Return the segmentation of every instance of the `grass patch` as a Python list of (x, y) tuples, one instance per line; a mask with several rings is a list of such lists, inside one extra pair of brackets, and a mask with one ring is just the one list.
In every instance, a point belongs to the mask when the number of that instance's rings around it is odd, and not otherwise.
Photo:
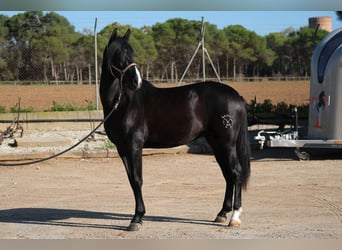
[(104, 143), (105, 143), (105, 149), (114, 149), (117, 147), (108, 139), (106, 139)]
[(0, 113), (6, 113), (6, 107), (5, 106), (1, 106), (0, 104)]
[(20, 114), (21, 113), (29, 113), (36, 112), (38, 111), (33, 108), (34, 107), (20, 108), (20, 109), (19, 111), (17, 106), (17, 105), (15, 106), (10, 108), (10, 113), (18, 113), (18, 110)]
[(55, 100), (54, 102), (53, 100), (51, 109), (48, 111), (55, 111), (53, 112), (64, 111), (81, 111), (92, 110), (96, 110), (96, 105), (91, 102), (87, 102), (88, 104), (89, 105), (83, 106), (77, 105), (69, 103), (57, 103)]

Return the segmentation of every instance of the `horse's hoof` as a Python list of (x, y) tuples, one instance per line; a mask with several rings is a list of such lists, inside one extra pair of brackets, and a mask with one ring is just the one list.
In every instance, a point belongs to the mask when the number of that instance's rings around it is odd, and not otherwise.
[(219, 214), (214, 221), (216, 223), (222, 223), (226, 222), (227, 218), (223, 216), (219, 216)]
[(143, 224), (137, 223), (130, 223), (129, 227), (126, 229), (129, 231), (139, 231), (142, 225)]
[(231, 220), (228, 225), (229, 227), (236, 228), (240, 227), (241, 223), (241, 221), (235, 220)]

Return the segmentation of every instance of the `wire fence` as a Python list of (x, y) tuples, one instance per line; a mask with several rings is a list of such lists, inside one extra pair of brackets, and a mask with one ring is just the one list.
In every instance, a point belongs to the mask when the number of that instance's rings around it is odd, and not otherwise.
[[(263, 82), (272, 82), (305, 81), (310, 81), (310, 77), (306, 76), (307, 77), (291, 76), (284, 76), (282, 77), (252, 77), (230, 78), (221, 78), (221, 81), (226, 83), (233, 82), (256, 82), (254, 83)], [(78, 84), (96, 84), (96, 82), (93, 78), (92, 80), (87, 79), (80, 81), (70, 81), (60, 80), (56, 81), (52, 80), (51, 81), (37, 80), (18, 80), (0, 81), (0, 85), (15, 85), (13, 86), (20, 85), (55, 85)], [(179, 82), (166, 79), (156, 78), (150, 78), (149, 81), (155, 84), (178, 84)], [(188, 83), (193, 83), (197, 82), (202, 81), (202, 79), (188, 78), (183, 79), (183, 83), (187, 84)], [(206, 80), (213, 81), (217, 81), (217, 78), (206, 78)]]

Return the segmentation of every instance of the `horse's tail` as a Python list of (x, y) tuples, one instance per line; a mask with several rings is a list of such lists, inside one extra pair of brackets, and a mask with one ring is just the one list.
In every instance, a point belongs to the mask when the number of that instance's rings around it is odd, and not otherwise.
[(240, 184), (241, 183), (242, 187), (246, 189), (248, 182), (248, 181), (250, 174), (250, 155), (251, 155), (248, 131), (248, 123), (247, 112), (245, 108), (243, 110), (242, 122), (237, 140), (237, 154), (239, 162), (242, 168), (241, 174), (239, 180)]

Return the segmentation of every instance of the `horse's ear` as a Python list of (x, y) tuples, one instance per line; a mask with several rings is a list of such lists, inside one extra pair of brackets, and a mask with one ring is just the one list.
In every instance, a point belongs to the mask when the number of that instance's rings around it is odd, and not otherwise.
[(131, 33), (131, 31), (132, 30), (128, 29), (123, 37), (126, 41), (128, 41), (130, 37)]
[(110, 38), (109, 43), (113, 42), (116, 38), (117, 36), (117, 28), (115, 28), (112, 33)]

